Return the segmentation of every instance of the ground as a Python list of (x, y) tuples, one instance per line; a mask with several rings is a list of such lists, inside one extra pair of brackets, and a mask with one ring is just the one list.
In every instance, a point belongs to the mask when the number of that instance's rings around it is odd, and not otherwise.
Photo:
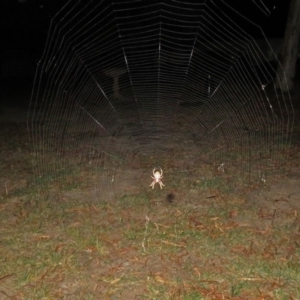
[[(191, 171), (191, 179), (172, 173), (172, 168), (165, 172), (163, 181), (165, 186), (161, 191), (157, 184), (153, 191), (150, 187), (152, 169), (146, 172), (142, 162), (134, 161), (130, 168), (119, 169), (114, 182), (104, 187), (95, 183), (88, 169), (76, 174), (67, 174), (64, 182), (44, 181), (38, 183), (33, 171), (33, 154), (30, 145), (26, 123), (26, 104), (16, 109), (7, 104), (1, 108), (0, 136), (2, 141), (0, 150), (1, 164), (0, 191), (0, 264), (0, 299), (300, 299), (300, 289), (298, 285), (300, 278), (300, 165), (300, 153), (297, 138), (299, 126), (295, 126), (295, 131), (284, 174), (277, 175), (271, 180), (238, 189), (224, 188), (225, 178), (216, 174), (206, 166), (208, 177), (198, 177)], [(176, 171), (180, 162), (179, 160), (172, 166)]]

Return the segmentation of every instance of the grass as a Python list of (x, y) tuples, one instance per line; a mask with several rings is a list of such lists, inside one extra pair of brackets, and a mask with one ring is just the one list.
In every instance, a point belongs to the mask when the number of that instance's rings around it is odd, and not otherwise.
[[(237, 300), (252, 299), (300, 299), (300, 228), (298, 208), (273, 210), (271, 202), (267, 207), (260, 203), (244, 198), (244, 194), (237, 194), (228, 177), (233, 174), (243, 187), (245, 183), (233, 164), (216, 165), (217, 175), (205, 164), (188, 172), (177, 166), (165, 170), (163, 182), (167, 185), (162, 191), (156, 186), (154, 190), (147, 187), (140, 188), (140, 182), (151, 181), (150, 174), (140, 173), (137, 181), (129, 180), (125, 171), (116, 174), (115, 186), (125, 182), (129, 187), (138, 186), (136, 191), (122, 189), (122, 193), (106, 199), (102, 190), (94, 188), (106, 181), (98, 181), (100, 175), (108, 170), (88, 164), (85, 169), (80, 167), (64, 171), (64, 180), (54, 180), (58, 175), (49, 172), (47, 177), (40, 177), (34, 182), (27, 173), (31, 166), (27, 146), (19, 150), (20, 143), (5, 144), (6, 152), (19, 154), (11, 156), (11, 160), (3, 163), (2, 177), (11, 185), (15, 183), (16, 176), (26, 175), (27, 185), (13, 191), (9, 186), (8, 193), (3, 193), (0, 199), (0, 299), (48, 299), (178, 299), (182, 300), (205, 299), (233, 299)], [(293, 163), (299, 162), (299, 150), (295, 148)], [(115, 168), (128, 169), (120, 165)], [(247, 191), (253, 187), (246, 185)], [(170, 160), (167, 166), (173, 166)], [(176, 196), (169, 197), (170, 192)]]
[(168, 203), (162, 198), (152, 202), (152, 191), (133, 195), (125, 195), (113, 202), (106, 201), (94, 203), (57, 197), (56, 201), (43, 199), (37, 194), (25, 193), (21, 196), (5, 197), (1, 201), (0, 290), (0, 299), (40, 299), (112, 299), (173, 299), (300, 299), (299, 228), (295, 227), (297, 214), (286, 213), (284, 222), (272, 220), (272, 214), (262, 212), (254, 206), (246, 206), (244, 199), (220, 193), (212, 199), (201, 196), (194, 202), (181, 197), (181, 203)]

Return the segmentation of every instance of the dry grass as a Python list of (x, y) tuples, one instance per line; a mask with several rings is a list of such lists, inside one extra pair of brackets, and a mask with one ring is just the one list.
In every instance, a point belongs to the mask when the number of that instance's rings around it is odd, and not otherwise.
[[(228, 173), (215, 174), (203, 163), (200, 172), (175, 173), (180, 167), (170, 160), (164, 177), (165, 189), (140, 188), (141, 183), (151, 182), (150, 174), (144, 174), (138, 183), (124, 173), (129, 178), (125, 185), (138, 187), (119, 190), (120, 194), (107, 197), (94, 183), (94, 173), (87, 169), (65, 174), (64, 180), (56, 182), (48, 178), (39, 178), (35, 184), (31, 184), (30, 170), (31, 154), (22, 134), (18, 133), (18, 140), (4, 146), (0, 155), (7, 158), (7, 153), (12, 154), (11, 158), (3, 162), (2, 182), (9, 183), (8, 190), (3, 189), (0, 201), (0, 299), (166, 299), (192, 300), (197, 299), (300, 299), (300, 239), (299, 202), (289, 205), (292, 198), (279, 198), (273, 202), (266, 199), (257, 200), (246, 194), (237, 193), (228, 185)], [(299, 167), (299, 152), (296, 147), (291, 149), (291, 166)], [(244, 192), (254, 188), (245, 185)], [(16, 181), (20, 186), (12, 188)], [(6, 133), (12, 138), (11, 130)], [(125, 182), (115, 181), (117, 185)]]
[(115, 201), (94, 203), (65, 198), (63, 190), (51, 199), (42, 199), (36, 193), (2, 199), (1, 203), (0, 290), (0, 299), (100, 299), (172, 299), (299, 299), (300, 262), (300, 229), (297, 210), (281, 212), (280, 219), (276, 214), (248, 204), (244, 199), (210, 190), (211, 197), (200, 193), (193, 199), (181, 195), (181, 200), (168, 203), (164, 197), (164, 192), (156, 190), (134, 195), (126, 195)]

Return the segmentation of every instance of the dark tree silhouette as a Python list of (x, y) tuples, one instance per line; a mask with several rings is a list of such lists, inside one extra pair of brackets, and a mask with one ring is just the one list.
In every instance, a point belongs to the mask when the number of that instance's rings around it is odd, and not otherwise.
[(300, 32), (300, 0), (292, 0), (290, 5), (285, 33), (284, 39), (279, 60), (280, 60), (281, 64), (278, 69), (278, 74), (276, 84), (277, 88), (281, 88), (285, 92), (293, 90), (294, 84), (294, 80), (296, 72), (296, 65), (298, 57), (299, 42)]

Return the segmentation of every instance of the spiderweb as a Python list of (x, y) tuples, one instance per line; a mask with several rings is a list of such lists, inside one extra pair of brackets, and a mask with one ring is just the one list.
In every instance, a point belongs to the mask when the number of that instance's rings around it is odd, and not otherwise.
[[(239, 181), (243, 182), (264, 181), (270, 175), (282, 171), (293, 123), (290, 97), (274, 87), (276, 76), (275, 67), (270, 61), (270, 57), (276, 62), (277, 55), (268, 43), (259, 27), (223, 3), (217, 5), (212, 1), (188, 0), (133, 1), (116, 0), (112, 1), (70, 1), (58, 12), (52, 20), (44, 52), (37, 69), (28, 118), (36, 174), (40, 178), (44, 176), (59, 180), (72, 177), (103, 190), (122, 185), (131, 172), (135, 172), (135, 185), (140, 188), (149, 188), (153, 168), (163, 168), (165, 181), (169, 187), (191, 186), (204, 178), (218, 176), (225, 178), (227, 183)], [(264, 48), (259, 45), (257, 38), (264, 42)]]

